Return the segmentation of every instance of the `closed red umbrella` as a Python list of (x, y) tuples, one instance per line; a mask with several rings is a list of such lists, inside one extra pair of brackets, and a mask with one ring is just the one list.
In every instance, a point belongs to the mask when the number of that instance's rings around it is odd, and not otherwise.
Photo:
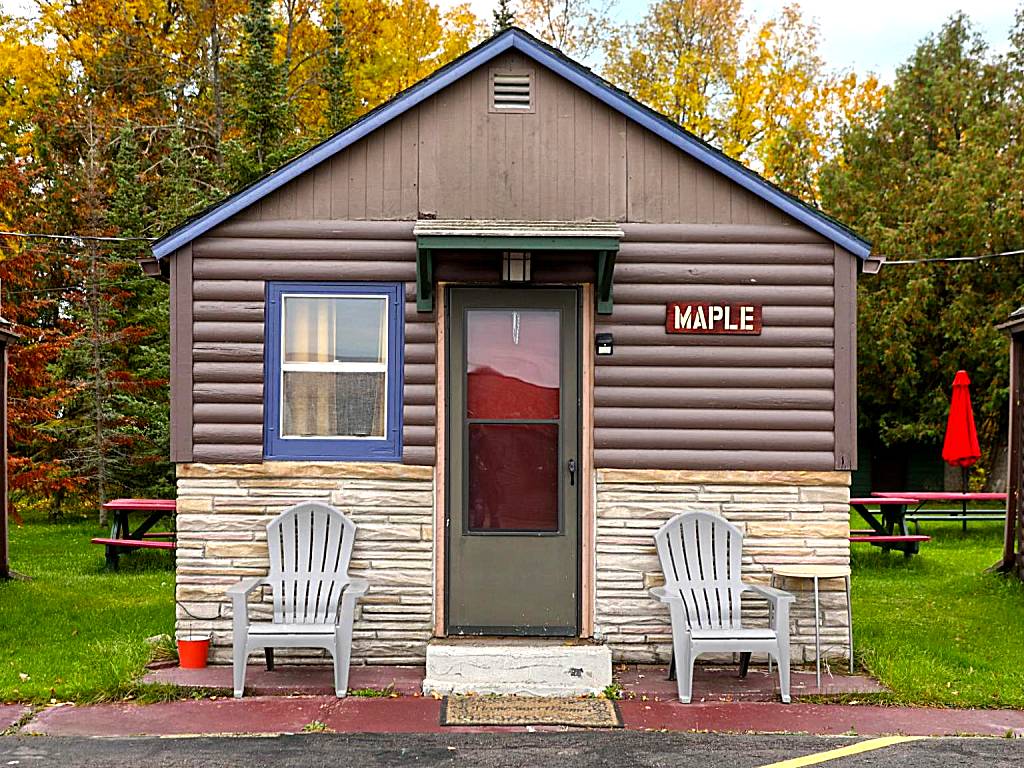
[(967, 491), (967, 478), (968, 468), (980, 458), (980, 451), (969, 391), (970, 380), (966, 371), (959, 370), (954, 378), (953, 391), (942, 454), (943, 460), (952, 465), (961, 467), (963, 474), (963, 491)]

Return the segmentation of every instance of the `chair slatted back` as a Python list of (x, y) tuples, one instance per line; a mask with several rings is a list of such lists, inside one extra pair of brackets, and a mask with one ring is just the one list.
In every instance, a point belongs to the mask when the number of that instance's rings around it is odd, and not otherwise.
[(667, 587), (678, 590), (683, 602), (687, 625), (694, 629), (740, 628), (741, 624), (741, 594), (744, 589), (741, 580), (742, 534), (740, 529), (717, 515), (704, 512), (690, 512), (673, 516), (655, 535), (656, 544)]
[(347, 574), (356, 528), (354, 523), (329, 505), (314, 500), (297, 504), (282, 513), (267, 525), (270, 566), (268, 577), (273, 590), (274, 609), (273, 614), (275, 623), (322, 624), (336, 624), (340, 594), (348, 580)]

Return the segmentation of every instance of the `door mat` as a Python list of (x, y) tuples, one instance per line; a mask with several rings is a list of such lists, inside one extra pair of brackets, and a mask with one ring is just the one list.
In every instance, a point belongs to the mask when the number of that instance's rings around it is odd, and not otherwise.
[(452, 726), (504, 726), (537, 725), (613, 728), (623, 727), (621, 717), (614, 700), (596, 697), (576, 698), (497, 696), (449, 696), (444, 699), (441, 710), (441, 725)]

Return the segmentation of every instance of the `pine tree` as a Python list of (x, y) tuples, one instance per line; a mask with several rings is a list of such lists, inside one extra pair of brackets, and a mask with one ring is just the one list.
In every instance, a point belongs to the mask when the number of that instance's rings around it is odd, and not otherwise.
[[(169, 395), (167, 385), (169, 370), (168, 286), (162, 282), (144, 277), (137, 264), (137, 258), (148, 255), (148, 244), (141, 240), (118, 243), (109, 255), (106, 272), (113, 279), (100, 291), (112, 309), (110, 335), (111, 387), (107, 409), (111, 413), (110, 436), (111, 455), (110, 480), (118, 493), (142, 491), (160, 498), (174, 489), (173, 468), (169, 461)], [(151, 191), (142, 176), (141, 152), (131, 126), (125, 126), (119, 133), (117, 151), (110, 168), (114, 184), (107, 219), (121, 237), (143, 237), (149, 232), (155, 215), (146, 202), (151, 198)]]
[(236, 184), (241, 187), (272, 169), (289, 155), (294, 142), (290, 141), (294, 117), (288, 98), (288, 74), (284, 64), (275, 62), (275, 35), (277, 24), (272, 14), (272, 0), (249, 0), (249, 8), (243, 19), (242, 60), (236, 73), (237, 87), (235, 98), (234, 118), (241, 133), (240, 138), (229, 143), (225, 151)]
[(355, 115), (355, 98), (349, 68), (349, 59), (346, 35), (341, 15), (342, 10), (340, 4), (336, 2), (333, 8), (334, 21), (328, 30), (330, 41), (324, 75), (324, 86), (328, 102), (326, 115), (327, 129), (332, 134), (341, 131), (351, 123)]
[[(826, 166), (820, 180), (825, 210), (850, 224), (872, 241), (872, 251), (897, 259), (949, 257), (1002, 252), (1019, 248), (1024, 227), (1024, 178), (1021, 174), (1024, 150), (1020, 137), (1021, 109), (1013, 82), (1013, 50), (1007, 58), (994, 53), (964, 15), (954, 15), (938, 33), (925, 38), (898, 71), (881, 108), (852, 124), (842, 137), (841, 155)], [(858, 316), (858, 411), (876, 455), (903, 456), (907, 444), (932, 443), (937, 457), (949, 408), (949, 387), (958, 369), (968, 370), (985, 468), (993, 468), (1006, 434), (1008, 369), (1005, 338), (994, 325), (1024, 302), (1023, 259), (1012, 257), (975, 262), (886, 266), (879, 275), (860, 281)]]
[(226, 193), (217, 181), (219, 171), (204, 155), (190, 151), (184, 131), (178, 128), (171, 133), (167, 146), (167, 152), (158, 165), (159, 176), (155, 232), (165, 232), (196, 213), (209, 204), (222, 198)]
[(516, 24), (515, 14), (511, 7), (510, 0), (499, 0), (498, 4), (492, 13), (492, 33), (497, 34), (506, 29)]

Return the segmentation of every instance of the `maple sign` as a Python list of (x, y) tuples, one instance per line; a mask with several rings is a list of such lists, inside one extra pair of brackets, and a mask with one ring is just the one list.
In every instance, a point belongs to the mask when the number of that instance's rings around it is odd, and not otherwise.
[(746, 304), (721, 304), (686, 302), (669, 302), (666, 307), (666, 332), (685, 334), (717, 334), (760, 335), (762, 327), (762, 306)]

